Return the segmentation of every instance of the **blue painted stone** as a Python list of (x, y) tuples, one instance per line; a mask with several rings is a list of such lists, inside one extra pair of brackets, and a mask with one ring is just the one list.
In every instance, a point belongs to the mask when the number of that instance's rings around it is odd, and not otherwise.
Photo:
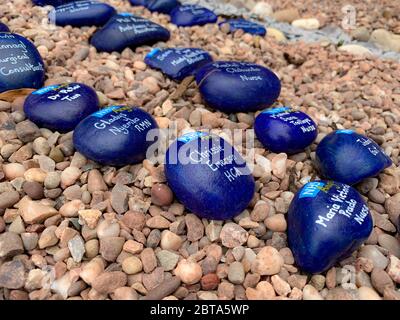
[(175, 0), (150, 0), (146, 2), (145, 6), (152, 12), (156, 12), (168, 14), (174, 9), (180, 5), (179, 1)]
[(76, 0), (32, 0), (33, 4), (40, 6), (44, 6), (49, 5), (56, 7), (61, 5), (75, 1)]
[(8, 26), (3, 23), (0, 22), (0, 32), (10, 32), (9, 28), (8, 27)]
[(341, 260), (352, 254), (369, 236), (373, 227), (372, 217), (366, 204), (359, 193), (353, 188), (348, 185), (331, 181), (314, 181), (306, 184), (297, 192), (289, 207), (288, 214), (288, 241), (297, 265), (304, 271), (311, 273), (319, 273), (327, 270)]
[(149, 20), (127, 13), (121, 13), (113, 16), (100, 30), (96, 31), (91, 40), (91, 44), (99, 51), (111, 52), (115, 51), (120, 52), (128, 47), (133, 48), (146, 44), (152, 44), (161, 41), (166, 41), (169, 39), (170, 35), (169, 31), (163, 27)]
[(170, 48), (164, 49), (156, 48), (146, 55), (145, 60), (144, 60), (146, 64), (153, 68), (161, 70), (162, 72), (175, 80), (181, 80), (188, 76), (193, 75), (197, 69), (203, 65), (212, 61), (212, 57), (204, 50), (197, 48)]
[(255, 64), (246, 62), (224, 61), (219, 61), (205, 65), (196, 71), (196, 81), (202, 96), (205, 101), (209, 106), (227, 113), (238, 112), (249, 112), (263, 109), (272, 105), (279, 96), (281, 88), (280, 80), (272, 71), (262, 66)]
[(73, 141), (75, 148), (83, 155), (92, 160), (105, 165), (120, 166), (142, 162), (146, 157), (146, 151), (155, 142), (145, 138), (151, 129), (158, 129), (156, 122), (150, 114), (137, 107), (133, 108), (125, 106), (112, 106), (94, 113), (80, 122), (74, 130)]
[(359, 182), (365, 178), (375, 176), (392, 164), (391, 160), (384, 152), (374, 141), (363, 135), (357, 133), (351, 130), (337, 130), (327, 135), (319, 144), (316, 150), (316, 163), (322, 175), (327, 178), (352, 185)]
[(45, 76), (44, 64), (40, 55), (35, 46), (27, 39), (17, 34), (0, 32), (0, 92), (16, 89), (27, 88), (32, 88), (36, 89), (42, 87)]
[(59, 6), (51, 11), (48, 16), (56, 20), (55, 21), (56, 25), (63, 26), (70, 25), (74, 27), (91, 26), (101, 26), (105, 24), (116, 12), (114, 8), (108, 4), (97, 1), (89, 0), (85, 0), (81, 1), (78, 1), (63, 5)]
[(264, 146), (265, 148), (277, 153), (283, 152), (289, 154), (297, 153), (302, 151), (312, 143), (316, 138), (318, 133), (316, 124), (308, 115), (300, 111), (296, 111), (289, 107), (278, 107), (280, 108), (269, 109), (265, 110), (256, 117), (254, 125), (255, 132), (258, 139)]
[(221, 26), (225, 24), (229, 24), (230, 29), (229, 29), (231, 33), (241, 29), (245, 32), (250, 34), (264, 36), (266, 33), (266, 29), (263, 25), (250, 21), (243, 19), (230, 19), (224, 21), (219, 24)]
[(45, 87), (31, 93), (26, 99), (24, 105), (24, 112), (29, 119), (40, 127), (44, 127), (55, 131), (64, 132), (73, 130), (79, 122), (94, 112), (99, 111), (99, 102), (95, 91), (91, 88), (81, 83), (64, 83), (66, 84), (53, 85)]
[(183, 5), (176, 8), (170, 13), (171, 17), (171, 22), (176, 25), (184, 27), (198, 25), (204, 25), (210, 23), (215, 23), (218, 17), (215, 13), (208, 9), (197, 5)]
[(165, 172), (168, 183), (178, 199), (192, 212), (203, 218), (221, 220), (230, 219), (239, 214), (246, 208), (253, 197), (255, 189), (254, 179), (245, 161), (237, 151), (230, 144), (220, 137), (202, 132), (193, 132), (184, 135), (173, 142), (167, 151), (166, 156)]
[(146, 4), (150, 1), (148, 0), (129, 0), (131, 5), (134, 6), (146, 6)]

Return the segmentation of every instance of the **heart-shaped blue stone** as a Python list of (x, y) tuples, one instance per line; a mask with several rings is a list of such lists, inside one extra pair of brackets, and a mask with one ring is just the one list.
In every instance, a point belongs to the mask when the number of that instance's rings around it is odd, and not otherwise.
[(255, 189), (255, 182), (245, 161), (237, 151), (230, 144), (220, 137), (202, 132), (193, 132), (184, 135), (173, 142), (167, 151), (166, 155), (165, 172), (168, 183), (178, 199), (192, 212), (203, 218), (221, 220), (230, 219), (239, 214), (246, 208), (253, 197)]
[(156, 12), (168, 14), (174, 9), (180, 5), (179, 1), (175, 0), (150, 0), (145, 3), (146, 8), (150, 10), (152, 12)]
[(208, 9), (197, 5), (183, 5), (176, 8), (170, 13), (171, 17), (171, 22), (179, 26), (185, 27), (197, 25), (204, 25), (210, 23), (215, 23), (218, 17), (215, 13)]
[(272, 105), (279, 96), (281, 88), (281, 84), (279, 78), (271, 70), (259, 65), (247, 62), (223, 61), (216, 61), (218, 62), (209, 63), (198, 69), (196, 73), (196, 81), (202, 96), (206, 103), (211, 107), (222, 111), (226, 113), (243, 112), (250, 112), (263, 109)]
[(32, 88), (37, 89), (43, 86), (45, 75), (44, 63), (39, 53), (34, 45), (27, 39), (17, 34), (0, 32), (0, 92), (16, 89), (27, 88)]
[(363, 135), (357, 133), (352, 130), (337, 130), (327, 135), (319, 144), (316, 150), (316, 164), (322, 175), (327, 178), (352, 185), (359, 182), (365, 178), (375, 176), (392, 164), (391, 160), (377, 144), (371, 139)]
[(40, 127), (48, 128), (55, 131), (64, 132), (73, 130), (79, 122), (91, 114), (99, 110), (99, 102), (95, 91), (91, 88), (81, 83), (67, 83), (63, 84), (48, 86), (33, 92), (26, 98), (24, 105), (24, 112), (28, 118)]
[(369, 209), (359, 193), (349, 185), (331, 181), (314, 181), (306, 184), (297, 192), (290, 205), (287, 216), (288, 224), (288, 243), (297, 264), (302, 270), (311, 273), (319, 273), (327, 270), (341, 260), (352, 254), (369, 236), (373, 227), (373, 222)]
[(265, 148), (277, 153), (283, 152), (289, 154), (297, 153), (302, 151), (312, 143), (316, 138), (318, 133), (316, 124), (308, 115), (300, 111), (295, 110), (289, 107), (280, 107), (278, 108), (268, 109), (262, 112), (256, 117), (254, 125), (255, 132), (258, 139), (264, 146)]
[(209, 53), (202, 49), (196, 48), (169, 48), (163, 49), (157, 48), (152, 50), (149, 54), (147, 54), (144, 60), (146, 64), (153, 68), (162, 70), (161, 71), (165, 74), (175, 80), (181, 80), (188, 76), (193, 75), (197, 69), (203, 65), (212, 61), (212, 58)]
[(0, 22), (0, 32), (10, 32), (9, 28), (8, 27), (8, 26), (3, 23)]
[(75, 1), (76, 0), (32, 0), (33, 4), (40, 6), (46, 6), (48, 5), (56, 7), (62, 5)]
[(138, 108), (133, 108), (125, 106), (112, 106), (94, 113), (80, 122), (75, 129), (73, 135), (73, 142), (76, 149), (82, 154), (92, 160), (105, 165), (122, 166), (142, 162), (146, 157), (147, 149), (156, 142), (158, 135), (156, 131), (153, 136), (147, 136), (151, 130), (158, 130), (157, 123), (150, 114)]
[(152, 44), (161, 41), (166, 41), (169, 39), (170, 35), (169, 31), (163, 27), (149, 20), (127, 13), (119, 13), (121, 14), (114, 15), (101, 29), (95, 32), (91, 39), (91, 44), (99, 51), (111, 52), (115, 51), (120, 52), (128, 47), (133, 48), (146, 44)]
[(222, 22), (218, 25), (221, 26), (228, 23), (229, 27), (229, 31), (232, 33), (238, 30), (242, 30), (245, 32), (250, 34), (264, 36), (266, 33), (266, 29), (263, 25), (250, 21), (241, 18), (239, 19), (229, 19)]
[(101, 26), (105, 24), (116, 12), (114, 8), (108, 4), (97, 1), (91, 0), (85, 0), (81, 1), (77, 1), (67, 4), (59, 6), (51, 11), (49, 14), (50, 18), (55, 20), (56, 25), (63, 26), (70, 25), (74, 27), (91, 26)]

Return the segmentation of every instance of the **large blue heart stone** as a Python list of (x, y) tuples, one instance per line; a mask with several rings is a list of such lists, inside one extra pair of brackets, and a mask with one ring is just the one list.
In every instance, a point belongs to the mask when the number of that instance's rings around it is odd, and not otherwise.
[(288, 238), (289, 246), (293, 253), (297, 265), (304, 271), (311, 273), (319, 273), (327, 270), (356, 250), (369, 236), (373, 227), (373, 222), (369, 209), (359, 193), (349, 185), (331, 181), (314, 181), (306, 184), (297, 192), (290, 205), (287, 217), (288, 221)]
[(218, 17), (215, 13), (208, 9), (197, 5), (183, 5), (176, 8), (170, 13), (171, 17), (171, 22), (179, 26), (185, 27), (197, 25), (204, 25), (210, 23), (215, 23)]
[(28, 118), (40, 127), (48, 128), (55, 131), (64, 132), (73, 130), (79, 122), (94, 112), (98, 111), (99, 107), (99, 103), (96, 92), (91, 88), (81, 83), (66, 83), (64, 84), (54, 85), (48, 86), (33, 92), (26, 99), (24, 105), (24, 111)]
[(359, 182), (365, 178), (375, 176), (392, 164), (391, 160), (375, 142), (369, 138), (363, 135), (357, 133), (352, 130), (337, 130), (327, 135), (319, 144), (316, 150), (316, 163), (322, 175), (327, 178), (352, 185)]
[(169, 31), (163, 27), (149, 20), (127, 13), (122, 13), (115, 15), (99, 30), (95, 32), (91, 39), (91, 44), (99, 51), (111, 52), (115, 51), (120, 52), (128, 47), (133, 48), (146, 44), (152, 44), (161, 41), (166, 41), (169, 39), (170, 35)]
[(239, 214), (246, 208), (253, 197), (255, 189), (255, 182), (245, 161), (237, 151), (230, 144), (220, 137), (201, 132), (193, 132), (184, 135), (173, 142), (167, 151), (166, 156), (165, 172), (168, 183), (178, 199), (192, 212), (203, 218), (221, 220), (230, 219)]
[(232, 33), (238, 30), (242, 30), (245, 32), (250, 34), (264, 36), (266, 33), (266, 29), (263, 25), (250, 21), (241, 18), (239, 19), (232, 19), (226, 20), (224, 21), (219, 24), (221, 26), (225, 24), (229, 24), (229, 31)]
[(289, 154), (297, 153), (302, 151), (312, 143), (316, 138), (318, 133), (316, 124), (308, 115), (300, 111), (295, 110), (289, 107), (278, 107), (280, 108), (268, 109), (262, 112), (256, 117), (254, 125), (255, 132), (258, 139), (264, 146), (265, 148), (277, 153), (283, 152)]
[(279, 96), (281, 88), (281, 84), (279, 78), (271, 70), (259, 65), (247, 62), (223, 61), (218, 61), (202, 66), (196, 73), (196, 81), (202, 96), (206, 103), (211, 107), (227, 113), (242, 112), (252, 112), (266, 108), (272, 105)]
[(17, 34), (0, 32), (0, 92), (16, 89), (27, 88), (39, 89), (43, 85), (45, 77), (45, 70), (43, 61), (35, 46), (27, 39)]
[(133, 108), (125, 106), (112, 106), (94, 113), (80, 122), (74, 131), (73, 138), (73, 142), (76, 149), (83, 155), (92, 160), (105, 165), (120, 166), (139, 163), (143, 161), (146, 157), (147, 149), (157, 142), (158, 133), (148, 134), (151, 130), (158, 130), (157, 123), (150, 114), (138, 108)]

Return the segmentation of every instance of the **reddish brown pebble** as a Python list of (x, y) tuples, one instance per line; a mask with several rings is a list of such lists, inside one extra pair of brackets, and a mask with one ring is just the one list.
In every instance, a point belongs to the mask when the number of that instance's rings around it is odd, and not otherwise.
[(173, 194), (171, 190), (167, 185), (163, 184), (154, 184), (151, 190), (151, 195), (152, 203), (159, 206), (167, 206), (171, 204), (173, 200)]
[(26, 181), (23, 186), (23, 190), (31, 199), (36, 200), (42, 199), (44, 195), (44, 191), (43, 187), (40, 183), (33, 181)]
[(217, 288), (219, 284), (220, 281), (217, 275), (213, 273), (210, 273), (202, 277), (201, 281), (200, 281), (202, 289), (205, 290), (213, 290)]

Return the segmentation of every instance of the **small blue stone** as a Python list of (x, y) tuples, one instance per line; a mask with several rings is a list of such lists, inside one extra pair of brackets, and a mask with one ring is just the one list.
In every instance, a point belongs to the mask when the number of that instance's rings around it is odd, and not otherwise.
[(281, 84), (279, 78), (270, 70), (262, 66), (255, 64), (246, 62), (224, 61), (216, 61), (218, 62), (209, 63), (198, 69), (196, 73), (196, 81), (202, 96), (206, 103), (211, 107), (222, 111), (226, 113), (245, 112), (252, 112), (266, 108), (271, 106), (279, 96), (281, 88)]
[(165, 172), (168, 183), (178, 199), (183, 203), (186, 208), (203, 218), (218, 220), (230, 219), (239, 214), (248, 206), (253, 197), (255, 190), (255, 184), (254, 179), (245, 161), (237, 151), (227, 142), (220, 137), (202, 132), (192, 132), (182, 136), (173, 142), (167, 151), (166, 156)]
[(146, 6), (146, 5), (149, 0), (129, 0), (131, 5), (134, 6)]
[(42, 88), (30, 94), (26, 99), (24, 105), (24, 111), (27, 117), (38, 126), (61, 132), (67, 132), (73, 130), (79, 122), (94, 112), (98, 111), (99, 107), (99, 103), (96, 92), (91, 88), (81, 83), (67, 83), (65, 84), (53, 85)]
[(180, 5), (179, 1), (175, 0), (147, 0), (145, 4), (146, 8), (150, 10), (152, 12), (156, 12), (168, 14), (174, 9)]
[(352, 185), (361, 181), (366, 178), (376, 176), (383, 170), (391, 165), (392, 161), (374, 141), (367, 137), (357, 133), (352, 130), (337, 130), (327, 135), (319, 144), (316, 150), (316, 160), (317, 166), (323, 176), (329, 179)]
[(331, 181), (314, 181), (306, 184), (297, 192), (290, 205), (287, 217), (288, 221), (288, 242), (296, 263), (304, 271), (310, 273), (319, 273), (327, 270), (340, 261), (351, 255), (369, 236), (372, 231), (373, 225), (371, 214), (364, 200), (356, 190), (348, 185)]
[(103, 165), (120, 166), (139, 163), (145, 159), (147, 150), (150, 146), (157, 142), (157, 134), (155, 133), (155, 141), (150, 137), (146, 137), (151, 130), (158, 130), (157, 124), (151, 115), (137, 107), (133, 108), (125, 106), (112, 106), (96, 112), (87, 117), (78, 124), (73, 133), (73, 142), (76, 150), (88, 158)]
[(164, 49), (156, 48), (146, 55), (144, 62), (151, 67), (156, 69), (160, 69), (163, 73), (175, 80), (181, 80), (188, 76), (193, 75), (197, 69), (203, 65), (212, 61), (212, 57), (207, 52), (202, 49), (196, 48), (168, 48)]
[(127, 13), (120, 13), (115, 15), (99, 30), (95, 32), (91, 39), (91, 43), (98, 51), (111, 52), (115, 51), (120, 52), (128, 47), (133, 48), (146, 44), (152, 44), (161, 41), (167, 41), (170, 37), (169, 31), (163, 27), (149, 20)]
[(255, 132), (258, 139), (264, 146), (267, 149), (275, 153), (279, 153), (283, 152), (288, 154), (292, 154), (300, 152), (310, 145), (316, 138), (318, 133), (316, 124), (308, 115), (300, 111), (296, 111), (289, 107), (278, 107), (280, 108), (268, 109), (262, 112), (256, 117), (254, 125)]
[(247, 33), (255, 35), (265, 36), (266, 32), (266, 28), (262, 25), (254, 22), (243, 19), (231, 19), (223, 21), (219, 25), (221, 26), (225, 24), (229, 24), (230, 29), (228, 30), (232, 33), (238, 30), (242, 30)]
[(171, 22), (179, 26), (185, 27), (199, 25), (204, 25), (210, 23), (215, 23), (218, 17), (215, 13), (208, 9), (197, 5), (183, 5), (176, 8), (170, 13), (171, 17)]
[(45, 70), (43, 61), (35, 46), (27, 39), (17, 34), (11, 33), (0, 32), (0, 93), (5, 91), (24, 88), (30, 88), (37, 89), (43, 86), (45, 75)]
[(70, 25), (74, 27), (91, 26), (101, 26), (105, 24), (117, 11), (111, 6), (107, 4), (92, 0), (85, 0), (81, 1), (78, 1), (63, 5), (59, 6), (51, 11), (48, 16), (55, 20), (56, 25), (63, 26)]

